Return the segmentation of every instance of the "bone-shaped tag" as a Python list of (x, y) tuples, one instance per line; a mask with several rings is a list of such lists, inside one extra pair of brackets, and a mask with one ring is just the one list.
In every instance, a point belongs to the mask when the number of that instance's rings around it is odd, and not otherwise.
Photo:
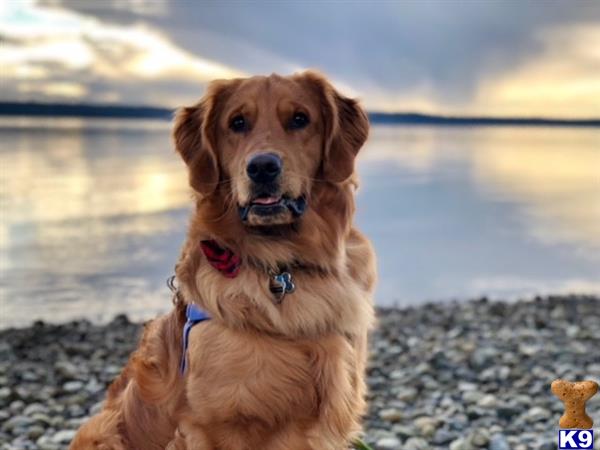
[(559, 422), (560, 428), (577, 429), (591, 429), (593, 426), (593, 421), (589, 415), (587, 415), (585, 407), (587, 401), (595, 395), (598, 390), (598, 384), (594, 381), (571, 382), (558, 379), (551, 384), (551, 389), (554, 395), (564, 403), (565, 411)]
[(296, 287), (289, 272), (282, 272), (282, 273), (273, 275), (270, 282), (270, 289), (272, 293), (277, 297), (278, 302), (281, 302), (287, 293), (293, 293)]

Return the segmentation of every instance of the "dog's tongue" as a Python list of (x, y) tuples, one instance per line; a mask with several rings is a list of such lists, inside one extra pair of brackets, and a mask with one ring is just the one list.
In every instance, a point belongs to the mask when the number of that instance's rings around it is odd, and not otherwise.
[(264, 205), (268, 205), (277, 203), (280, 199), (276, 197), (262, 197), (254, 199), (252, 203), (257, 204)]

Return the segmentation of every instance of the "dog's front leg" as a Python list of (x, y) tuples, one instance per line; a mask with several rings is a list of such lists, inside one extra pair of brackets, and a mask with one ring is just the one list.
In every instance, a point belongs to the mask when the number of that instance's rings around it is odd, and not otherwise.
[(175, 434), (174, 438), (165, 448), (165, 450), (217, 450), (210, 442), (206, 434), (201, 428), (183, 419), (180, 422)]
[(361, 356), (346, 338), (340, 337), (334, 337), (324, 342), (322, 347), (324, 351), (317, 354), (313, 365), (314, 375), (317, 382), (317, 391), (321, 400), (319, 407), (319, 417), (317, 423), (308, 431), (308, 438), (311, 448), (322, 450), (346, 450), (351, 442), (361, 430), (360, 419), (365, 408), (362, 370), (364, 366), (359, 360)]

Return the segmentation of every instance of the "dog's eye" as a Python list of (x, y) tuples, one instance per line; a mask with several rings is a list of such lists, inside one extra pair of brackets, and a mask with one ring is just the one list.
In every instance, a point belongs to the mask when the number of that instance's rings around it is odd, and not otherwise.
[(247, 124), (245, 119), (243, 115), (238, 115), (234, 117), (233, 117), (230, 122), (230, 126), (229, 124), (231, 130), (237, 133), (243, 132), (247, 130)]
[(289, 128), (293, 130), (301, 129), (305, 127), (309, 124), (309, 119), (307, 115), (301, 112), (296, 112), (292, 117), (289, 124)]

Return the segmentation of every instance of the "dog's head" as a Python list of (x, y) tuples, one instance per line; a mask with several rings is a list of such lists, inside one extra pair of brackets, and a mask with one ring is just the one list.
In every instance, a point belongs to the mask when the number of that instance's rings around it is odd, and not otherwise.
[(270, 229), (292, 225), (300, 221), (311, 204), (314, 186), (320, 182), (343, 183), (353, 175), (355, 157), (366, 139), (368, 132), (368, 121), (365, 113), (355, 100), (342, 96), (321, 76), (312, 72), (285, 77), (275, 75), (213, 82), (198, 104), (181, 109), (177, 115), (174, 130), (175, 147), (189, 167), (190, 184), (200, 198), (224, 205), (223, 213), (236, 215), (239, 222), (247, 229)]

